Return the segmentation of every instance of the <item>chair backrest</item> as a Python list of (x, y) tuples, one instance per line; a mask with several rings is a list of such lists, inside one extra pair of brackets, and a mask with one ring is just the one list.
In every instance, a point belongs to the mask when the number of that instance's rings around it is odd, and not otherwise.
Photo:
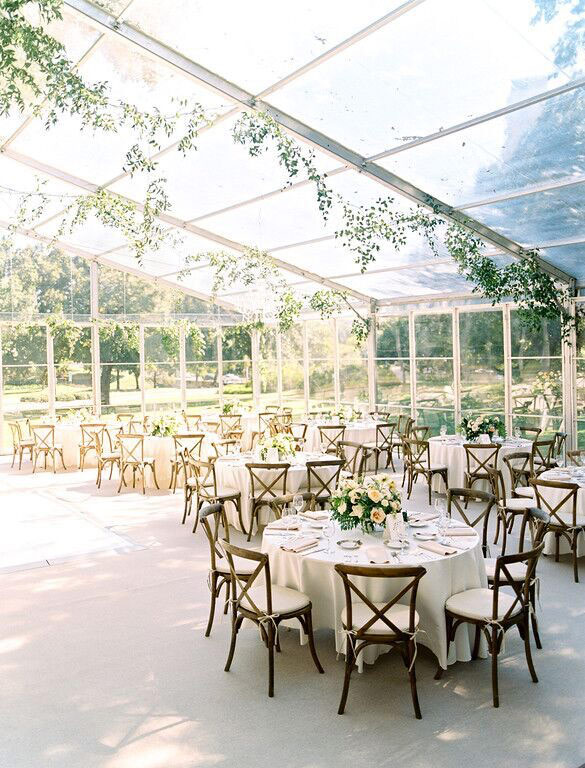
[(267, 411), (258, 413), (258, 419), (259, 431), (262, 435), (266, 430), (270, 428), (271, 423), (274, 418), (274, 413), (270, 411)]
[(302, 513), (309, 510), (314, 512), (316, 500), (315, 494), (309, 492), (300, 492), (296, 494), (291, 493), (278, 497), (273, 501), (269, 505), (274, 513), (276, 519), (280, 519), (282, 516), (282, 511), (284, 507), (291, 506), (296, 495), (301, 495), (303, 500), (303, 506), (300, 511)]
[(202, 447), (205, 435), (201, 433), (189, 433), (178, 433), (173, 436), (174, 443), (175, 459), (179, 460), (181, 454), (187, 453), (192, 459), (199, 459), (201, 456)]
[(530, 452), (522, 451), (510, 453), (504, 456), (503, 460), (508, 470), (510, 477), (510, 487), (515, 490), (519, 485), (526, 486), (530, 473)]
[(280, 405), (266, 405), (265, 408), (265, 412), (268, 413), (278, 413), (280, 409)]
[(497, 467), (497, 460), (500, 448), (500, 444), (465, 443), (463, 446), (465, 451), (466, 457), (467, 472), (471, 475), (483, 477), (488, 476), (488, 470)]
[(35, 424), (31, 426), (31, 430), (35, 444), (36, 449), (46, 450), (53, 449), (55, 442), (55, 426), (51, 424)]
[[(380, 566), (364, 566), (339, 563), (334, 568), (342, 579), (345, 593), (346, 629), (354, 631), (357, 638), (368, 637), (370, 628), (377, 622), (382, 622), (387, 628), (386, 635), (391, 636), (403, 637), (414, 634), (416, 628), (416, 602), (418, 586), (421, 578), (425, 575), (426, 569), (420, 566), (406, 567)], [(398, 589), (395, 595), (391, 598), (381, 607), (373, 602), (352, 579), (351, 577), (373, 579), (396, 580)], [(408, 595), (409, 617), (409, 623), (407, 632), (392, 621), (388, 613), (393, 606), (399, 603)], [(371, 610), (371, 616), (361, 626), (354, 628), (353, 615), (354, 595)], [(380, 640), (380, 634), (377, 626), (374, 639)]]
[(309, 426), (305, 423), (291, 423), (290, 426), (291, 433), (296, 440), (300, 440), (302, 441), (306, 439), (306, 433)]
[(184, 422), (188, 432), (192, 433), (196, 433), (200, 431), (201, 427), (201, 416), (198, 414), (190, 414), (183, 412), (182, 414)]
[(531, 475), (535, 476), (539, 473), (553, 466), (553, 453), (556, 441), (556, 438), (547, 438), (545, 439), (534, 439), (532, 446), (530, 462)]
[[(225, 553), (230, 570), (232, 591), (231, 598), (235, 610), (241, 610), (248, 614), (252, 614), (259, 618), (272, 615), (272, 598), (270, 568), (268, 555), (257, 551), (234, 545), (224, 538), (218, 543)], [(266, 594), (266, 613), (253, 601), (249, 594), (250, 589), (259, 582), (262, 575)], [(257, 564), (253, 572), (246, 576), (246, 581), (242, 580), (238, 577), (234, 563), (233, 557), (251, 561)]]
[(339, 442), (344, 440), (346, 426), (344, 425), (337, 424), (339, 425), (322, 425), (318, 427), (322, 451), (333, 453), (337, 453), (337, 446)]
[(230, 437), (235, 432), (241, 433), (242, 429), (241, 424), (241, 414), (222, 414), (219, 416), (220, 422), (220, 434), (224, 437)]
[(537, 440), (543, 429), (536, 427), (532, 427), (520, 426), (518, 428), (520, 432), (522, 437), (525, 439), (534, 441)]
[(120, 448), (121, 462), (142, 462), (144, 457), (144, 436), (140, 434), (124, 433), (120, 433), (118, 436), (118, 441)]
[(307, 474), (307, 484), (308, 490), (321, 500), (324, 497), (330, 497), (335, 491), (339, 482), (340, 473), (345, 463), (344, 459), (338, 458), (321, 460), (310, 460), (306, 462)]
[(116, 420), (122, 422), (131, 421), (134, 417), (136, 415), (130, 412), (120, 412), (116, 414)]
[(349, 472), (352, 476), (356, 477), (364, 474), (367, 453), (364, 446), (360, 443), (351, 441), (342, 441), (337, 442), (338, 455), (343, 461), (343, 471)]
[(377, 449), (381, 451), (389, 451), (392, 449), (394, 432), (396, 428), (396, 423), (388, 422), (384, 422), (376, 424), (376, 431), (375, 440)]
[(22, 418), (17, 420), (16, 418), (15, 423), (19, 426), (21, 438), (22, 439), (32, 438), (32, 434), (30, 420)]
[[(492, 615), (491, 620), (500, 624), (515, 614), (520, 607), (527, 615), (531, 610), (531, 590), (538, 560), (544, 548), (544, 542), (541, 542), (538, 546), (530, 550), (507, 555), (502, 555), (496, 559), (493, 583)], [(499, 616), (498, 606), (500, 585), (514, 591), (514, 600), (504, 614)], [(519, 582), (514, 580), (509, 568), (516, 563), (526, 563), (526, 573), (523, 581)]]
[(410, 437), (411, 433), (411, 431), (415, 423), (414, 419), (410, 417), (407, 417), (405, 424), (404, 430), (404, 434), (406, 437)]
[(429, 437), (430, 431), (430, 426), (420, 425), (416, 425), (412, 424), (409, 435), (415, 439), (421, 440), (425, 440)]
[(19, 443), (22, 439), (22, 435), (20, 425), (16, 422), (9, 421), (8, 424), (11, 431), (11, 436), (13, 448), (14, 449), (18, 448)]
[(215, 461), (204, 461), (200, 459), (189, 461), (189, 466), (192, 468), (196, 483), (196, 488), (198, 497), (203, 498), (211, 498), (217, 496), (217, 484), (215, 468)]
[[(517, 552), (525, 551), (526, 534), (528, 529), (530, 536), (530, 544), (528, 549), (532, 549), (540, 545), (543, 541), (551, 522), (550, 515), (538, 507), (532, 507), (525, 510), (523, 514), (518, 541)], [(506, 554), (507, 549), (508, 527), (503, 520), (503, 536), (501, 554)]]
[(96, 436), (98, 436), (103, 445), (104, 434), (106, 425), (103, 423), (83, 423), (80, 425), (81, 433), (81, 437), (82, 445), (87, 448), (87, 447), (96, 446)]
[(284, 406), (279, 410), (284, 414), (289, 414), (292, 418), (293, 408), (289, 406)]
[(291, 433), (290, 429), (292, 422), (292, 413), (279, 412), (275, 414), (272, 422), (276, 429), (277, 433)]
[(206, 535), (210, 549), (210, 566), (212, 570), (216, 570), (217, 566), (217, 559), (224, 559), (224, 552), (218, 544), (220, 529), (223, 529), (223, 535), (226, 541), (229, 542), (229, 527), (223, 503), (215, 503), (202, 506), (199, 512), (199, 521)]
[(228, 438), (215, 441), (212, 444), (216, 457), (226, 456), (232, 453), (237, 453), (239, 446), (239, 440), (235, 438)]
[(575, 483), (544, 480), (537, 478), (531, 478), (530, 483), (535, 492), (536, 506), (549, 514), (551, 526), (567, 529), (574, 528), (577, 524), (578, 498), (579, 485)]
[(413, 472), (427, 472), (430, 467), (429, 441), (405, 437), (403, 440), (403, 446), (407, 454), (406, 462)]
[(555, 444), (553, 452), (553, 458), (562, 458), (564, 454), (566, 443), (567, 437), (567, 433), (558, 431), (555, 434)]
[(506, 489), (503, 474), (500, 469), (492, 468), (488, 468), (488, 478), (492, 492), (494, 495), (498, 506), (505, 506), (507, 499)]
[[(481, 521), (483, 521), (482, 530), (482, 547), (485, 555), (487, 552), (487, 541), (489, 518), (491, 511), (497, 501), (493, 493), (466, 488), (450, 488), (447, 492), (447, 507), (448, 515), (451, 517), (455, 509), (466, 524), (474, 528)], [(470, 502), (481, 502), (481, 507), (473, 509), (466, 505)]]
[(282, 496), (286, 495), (287, 478), (290, 464), (286, 463), (248, 463), (244, 466), (248, 469), (251, 486), (251, 495), (256, 502), (263, 501), (267, 503), (276, 496)]
[(567, 461), (571, 464), (577, 466), (583, 466), (585, 463), (585, 450), (582, 449), (578, 450), (567, 451)]
[(397, 425), (396, 430), (399, 435), (405, 435), (405, 431), (407, 423), (410, 417), (404, 414), (399, 414), (397, 421)]

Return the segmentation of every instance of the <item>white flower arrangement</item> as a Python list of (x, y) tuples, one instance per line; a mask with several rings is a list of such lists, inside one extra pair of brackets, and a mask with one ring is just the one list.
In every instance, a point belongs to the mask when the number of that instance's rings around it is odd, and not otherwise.
[(498, 416), (479, 416), (475, 418), (465, 417), (461, 423), (461, 429), (467, 440), (474, 440), (483, 434), (487, 434), (492, 438), (497, 435), (503, 438), (506, 434), (504, 421)]
[(222, 406), (222, 415), (229, 415), (238, 413), (238, 410), (240, 405), (238, 400), (231, 401), (225, 401)]
[(179, 433), (181, 430), (181, 422), (174, 414), (162, 414), (152, 419), (151, 423), (150, 434), (153, 436), (172, 436)]
[(339, 523), (342, 530), (348, 530), (360, 526), (364, 532), (372, 532), (375, 525), (383, 526), (401, 512), (401, 494), (393, 480), (387, 474), (377, 474), (360, 480), (348, 479), (341, 482), (338, 488), (331, 498), (332, 513), (331, 518)]
[(270, 451), (277, 450), (279, 458), (285, 458), (289, 456), (294, 456), (295, 450), (295, 442), (292, 435), (285, 433), (280, 433), (271, 437), (267, 436), (260, 440), (258, 444), (259, 455), (262, 461), (266, 461)]

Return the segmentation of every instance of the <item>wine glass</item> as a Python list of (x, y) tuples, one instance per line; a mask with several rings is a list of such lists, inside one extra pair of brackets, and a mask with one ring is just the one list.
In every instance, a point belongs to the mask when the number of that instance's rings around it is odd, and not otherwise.
[(447, 428), (446, 424), (443, 423), (440, 428), (440, 434), (442, 438), (446, 438), (445, 437), (447, 433)]
[(293, 497), (292, 504), (295, 510), (297, 515), (300, 514), (304, 504), (304, 502), (302, 494), (295, 494)]
[(514, 435), (517, 440), (520, 440), (521, 438), (521, 431), (519, 427), (516, 427), (514, 430)]
[(282, 507), (282, 518), (284, 519), (285, 531), (284, 538), (289, 539), (291, 535), (290, 530), (290, 525), (292, 522), (291, 518), (293, 511), (292, 507), (286, 505)]
[(327, 554), (331, 555), (335, 553), (334, 543), (335, 532), (336, 528), (334, 522), (330, 517), (323, 526), (323, 533), (327, 540)]

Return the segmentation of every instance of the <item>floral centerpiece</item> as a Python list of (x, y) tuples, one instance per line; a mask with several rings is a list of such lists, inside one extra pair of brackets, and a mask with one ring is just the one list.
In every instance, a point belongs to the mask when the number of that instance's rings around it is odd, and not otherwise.
[(173, 436), (181, 431), (181, 422), (174, 414), (162, 414), (151, 420), (151, 425), (150, 434), (153, 436)]
[(360, 413), (350, 406), (340, 407), (340, 408), (333, 412), (333, 417), (337, 418), (341, 422), (356, 420), (362, 417)]
[(266, 461), (271, 452), (276, 452), (279, 460), (295, 455), (295, 442), (292, 435), (284, 433), (280, 433), (271, 437), (267, 436), (258, 442), (258, 449), (261, 461)]
[(229, 415), (237, 413), (239, 405), (239, 402), (236, 400), (232, 401), (227, 401), (223, 403), (221, 411), (223, 415)]
[(497, 435), (504, 438), (506, 434), (504, 421), (499, 416), (479, 416), (475, 418), (467, 417), (463, 418), (460, 427), (467, 440), (477, 440), (480, 435), (487, 435), (492, 439)]
[(387, 474), (378, 474), (371, 476), (367, 476), (362, 480), (347, 479), (342, 481), (336, 491), (331, 497), (332, 519), (338, 522), (342, 530), (350, 530), (360, 525), (364, 533), (373, 532), (376, 525), (385, 526), (393, 522), (401, 511), (401, 494), (393, 480)]

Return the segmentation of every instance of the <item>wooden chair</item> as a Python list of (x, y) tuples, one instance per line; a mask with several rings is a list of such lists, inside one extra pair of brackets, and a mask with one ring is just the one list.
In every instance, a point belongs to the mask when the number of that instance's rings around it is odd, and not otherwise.
[(142, 484), (142, 491), (145, 495), (145, 471), (147, 467), (150, 469), (156, 488), (160, 489), (156, 478), (155, 461), (154, 457), (144, 457), (144, 435), (138, 434), (126, 434), (122, 433), (118, 435), (118, 441), (120, 448), (120, 480), (117, 493), (120, 493), (122, 486), (126, 487), (125, 472), (129, 467), (132, 471), (132, 487), (135, 488), (136, 480), (136, 474), (139, 473)]
[(316, 503), (322, 510), (329, 503), (331, 496), (335, 491), (339, 483), (340, 474), (345, 463), (344, 459), (338, 458), (332, 458), (321, 460), (310, 460), (306, 462), (307, 476), (307, 487), (309, 492), (315, 496)]
[(81, 442), (79, 445), (79, 454), (80, 458), (79, 469), (83, 471), (87, 454), (93, 451), (97, 453), (96, 446), (96, 439), (97, 437), (103, 446), (104, 442), (104, 437), (106, 424), (102, 423), (83, 423), (80, 425), (81, 433)]
[(527, 485), (530, 477), (530, 452), (522, 451), (517, 451), (504, 456), (503, 461), (508, 471), (510, 479), (510, 487), (512, 491), (512, 496), (523, 495), (522, 489), (528, 488), (530, 492), (528, 496), (532, 496), (532, 489)]
[(552, 461), (554, 464), (558, 466), (558, 461), (559, 459), (563, 460), (565, 457), (565, 452), (567, 436), (566, 432), (557, 431), (555, 434), (555, 445), (553, 450)]
[(201, 507), (205, 504), (214, 504), (219, 503), (223, 504), (232, 503), (237, 512), (241, 530), (246, 533), (242, 517), (241, 492), (221, 493), (218, 490), (217, 478), (215, 468), (215, 460), (205, 461), (198, 459), (193, 459), (183, 453), (183, 459), (185, 463), (185, 472), (186, 480), (184, 486), (184, 508), (182, 524), (186, 522), (187, 516), (191, 514), (193, 495), (195, 494), (197, 503), (193, 531), (196, 531), (199, 520)]
[[(538, 682), (532, 659), (530, 643), (531, 585), (539, 558), (544, 547), (542, 542), (539, 546), (529, 551), (500, 556), (496, 560), (492, 589), (486, 588), (469, 589), (449, 597), (445, 604), (448, 652), (450, 643), (454, 640), (457, 629), (461, 624), (471, 624), (476, 626), (486, 637), (492, 658), (492, 686), (494, 707), (499, 707), (498, 676), (498, 656), (501, 650), (505, 633), (512, 627), (517, 626), (524, 641), (526, 660), (533, 682)], [(526, 568), (525, 579), (521, 582), (515, 582), (509, 570), (517, 564), (525, 564)], [(439, 666), (434, 679), (440, 679), (445, 671)], [(512, 595), (500, 590), (501, 585), (513, 591)]]
[(226, 439), (232, 439), (241, 440), (243, 433), (241, 422), (241, 414), (221, 414), (219, 417), (220, 421), (219, 432), (222, 437)]
[(510, 534), (517, 516), (524, 516), (525, 510), (536, 505), (533, 499), (522, 496), (511, 498), (507, 496), (502, 470), (497, 469), (489, 469), (491, 489), (496, 499), (498, 510), (498, 515), (496, 519), (496, 529), (494, 543), (498, 542), (500, 530), (500, 523), (504, 524)]
[(25, 452), (29, 452), (31, 462), (33, 461), (34, 445), (35, 442), (32, 436), (24, 436), (22, 427), (19, 421), (8, 422), (11, 432), (12, 442), (12, 459), (11, 468), (13, 468), (17, 455), (19, 459), (18, 469), (20, 470), (22, 465), (23, 455)]
[(417, 425), (413, 424), (410, 429), (409, 436), (415, 439), (420, 440), (427, 440), (430, 435), (430, 426), (421, 425)]
[[(225, 513), (225, 509), (223, 503), (215, 503), (202, 506), (199, 512), (199, 518), (208, 542), (210, 551), (209, 588), (211, 597), (209, 617), (204, 637), (209, 637), (212, 628), (217, 600), (220, 596), (222, 589), (225, 585), (225, 592), (224, 613), (227, 613), (230, 593), (231, 576), (227, 559), (218, 544), (220, 529), (225, 540), (229, 543), (229, 527)], [(234, 557), (234, 562), (238, 576), (245, 583), (255, 567), (252, 561), (244, 561)]]
[[(277, 497), (274, 501), (270, 503), (270, 507), (273, 513), (275, 519), (281, 519), (283, 508), (292, 506), (293, 501), (297, 493), (290, 493), (284, 496)], [(301, 509), (301, 514), (308, 511), (315, 511), (316, 499), (314, 494), (310, 492), (298, 492), (298, 495), (302, 496), (303, 502), (303, 506)]]
[(537, 427), (533, 427), (519, 426), (518, 428), (520, 432), (523, 439), (534, 441), (537, 440), (543, 429)]
[(431, 504), (431, 487), (433, 478), (438, 475), (442, 478), (447, 489), (448, 487), (448, 468), (442, 465), (438, 466), (432, 466), (430, 460), (429, 441), (421, 441), (411, 438), (403, 438), (403, 445), (406, 452), (405, 462), (407, 467), (408, 481), (408, 498), (410, 498), (413, 486), (419, 476), (423, 476), (428, 486), (428, 503)]
[(205, 434), (201, 433), (181, 433), (173, 436), (174, 446), (174, 456), (170, 459), (171, 465), (171, 476), (168, 489), (172, 488), (175, 494), (179, 476), (182, 472), (186, 480), (186, 475), (184, 474), (185, 464), (183, 457), (186, 451), (189, 459), (200, 459), (203, 442), (205, 438)]
[(500, 449), (500, 444), (465, 443), (463, 446), (466, 456), (466, 471), (464, 477), (464, 486), (471, 489), (475, 483), (483, 481), (490, 483), (491, 479), (491, 470), (497, 469), (497, 462)]
[[(574, 483), (555, 481), (547, 481), (537, 478), (531, 478), (530, 483), (534, 487), (536, 506), (549, 514), (550, 518), (549, 530), (555, 536), (555, 562), (559, 562), (559, 549), (560, 539), (563, 538), (568, 541), (572, 554), (574, 577), (574, 582), (579, 583), (577, 547), (579, 534), (585, 531), (585, 518), (579, 514), (578, 505), (578, 497), (579, 485)], [(555, 498), (561, 500), (554, 502), (549, 496), (551, 490)]]
[(576, 466), (585, 466), (585, 450), (582, 449), (578, 450), (567, 451), (567, 463)]
[(44, 468), (47, 469), (47, 458), (51, 457), (54, 474), (56, 471), (55, 455), (58, 455), (61, 461), (63, 469), (67, 469), (64, 463), (63, 449), (62, 445), (55, 443), (55, 426), (51, 424), (36, 424), (31, 426), (31, 432), (34, 440), (33, 451), (34, 460), (33, 463), (33, 473), (35, 472), (39, 456), (43, 456), (44, 460)]
[(337, 445), (339, 458), (344, 461), (341, 472), (346, 477), (352, 477), (356, 479), (365, 474), (366, 462), (369, 455), (363, 444), (357, 442), (341, 440)]
[[(495, 495), (488, 492), (466, 488), (450, 488), (447, 492), (447, 512), (449, 517), (453, 517), (453, 512), (456, 510), (467, 526), (474, 528), (480, 522), (482, 522), (482, 549), (485, 558), (488, 552), (488, 545), (487, 540), (489, 519), (492, 509), (496, 503)], [(475, 508), (471, 515), (468, 506), (469, 501), (483, 504), (480, 509)]]
[(536, 439), (533, 441), (530, 460), (530, 471), (531, 477), (535, 477), (552, 468), (556, 465), (553, 459), (553, 454), (556, 442), (556, 438), (548, 438), (544, 439)]
[(338, 455), (338, 443), (344, 440), (346, 425), (322, 425), (318, 427), (322, 452)]
[(306, 435), (308, 427), (306, 423), (290, 423), (290, 433), (293, 437), (295, 442), (295, 447), (297, 451), (301, 451), (304, 449), (306, 441)]
[[(541, 509), (534, 507), (526, 509), (523, 515), (517, 549), (518, 552), (525, 551), (525, 545), (527, 527), (530, 535), (530, 545), (527, 549), (534, 549), (542, 543), (550, 525), (550, 516)], [(542, 648), (536, 616), (536, 581), (536, 570), (530, 585), (531, 623), (536, 645), (538, 649)], [(508, 570), (511, 577), (516, 583), (523, 582), (526, 575), (526, 566), (523, 562), (510, 565)], [(485, 557), (484, 563), (489, 586), (493, 586), (497, 558), (491, 558)], [(501, 552), (502, 555), (506, 554), (507, 544), (507, 538), (506, 527), (504, 526), (504, 535)], [(505, 585), (505, 578), (501, 573), (500, 578), (500, 584)], [(479, 642), (479, 631), (476, 640), (476, 646)]]
[(238, 453), (241, 444), (239, 439), (234, 438), (217, 440), (212, 443), (212, 445), (216, 458)]
[(187, 433), (199, 433), (201, 430), (201, 415), (197, 414), (190, 414), (184, 411), (183, 410), (182, 415), (185, 425)]
[(250, 487), (250, 496), (249, 500), (251, 508), (250, 526), (246, 540), (250, 541), (255, 521), (259, 526), (259, 511), (266, 506), (270, 507), (271, 502), (287, 494), (287, 480), (290, 463), (246, 463), (246, 467), (249, 473)]
[(401, 453), (404, 457), (404, 452), (403, 439), (409, 437), (411, 428), (415, 421), (411, 417), (404, 414), (399, 414), (393, 439), (393, 452), (395, 451), (399, 459)]
[(274, 412), (269, 411), (265, 411), (258, 414), (258, 431), (262, 436), (266, 431), (270, 429), (270, 426), (273, 421), (275, 415)]
[(119, 451), (104, 451), (104, 446), (101, 438), (99, 434), (96, 434), (95, 445), (97, 460), (97, 471), (96, 484), (98, 488), (101, 488), (102, 476), (103, 471), (109, 464), (110, 470), (109, 479), (112, 479), (113, 469), (115, 465), (120, 473), (120, 461), (121, 455)]
[(269, 405), (265, 406), (265, 413), (277, 413), (281, 410), (279, 405)]
[(395, 472), (395, 468), (392, 454), (394, 441), (394, 432), (396, 428), (396, 423), (386, 422), (376, 424), (375, 441), (363, 443), (368, 453), (373, 453), (375, 457), (375, 471), (378, 472), (381, 455), (385, 452), (386, 458), (384, 468), (392, 467), (392, 471)]
[[(412, 700), (416, 718), (421, 719), (416, 683), (415, 667), (416, 647), (415, 639), (419, 624), (419, 616), (416, 610), (416, 601), (419, 582), (426, 572), (424, 567), (365, 566), (342, 564), (336, 564), (335, 569), (343, 581), (345, 597), (345, 606), (341, 615), (341, 622), (346, 635), (344, 684), (338, 714), (344, 713), (348, 695), (351, 675), (360, 653), (370, 645), (387, 645), (398, 649), (408, 670)], [(361, 579), (382, 579), (389, 585), (395, 580), (397, 594), (385, 603), (371, 601), (351, 578)], [(408, 598), (408, 604), (399, 603), (402, 598)], [(359, 599), (354, 602), (354, 595)]]
[[(257, 625), (262, 639), (268, 650), (269, 672), (268, 693), (269, 697), (274, 697), (274, 650), (280, 648), (278, 641), (278, 628), (281, 621), (297, 619), (308, 639), (309, 647), (314, 664), (320, 673), (324, 672), (317, 655), (314, 642), (312, 622), (312, 605), (310, 599), (303, 593), (293, 589), (272, 584), (269, 559), (267, 554), (236, 546), (224, 539), (219, 543), (225, 552), (229, 564), (231, 579), (231, 615), (232, 623), (231, 641), (225, 671), (229, 671), (233, 660), (238, 632), (244, 620), (248, 619)], [(255, 567), (246, 580), (239, 577), (237, 559), (254, 563)], [(263, 576), (263, 583), (260, 587), (259, 583)]]

